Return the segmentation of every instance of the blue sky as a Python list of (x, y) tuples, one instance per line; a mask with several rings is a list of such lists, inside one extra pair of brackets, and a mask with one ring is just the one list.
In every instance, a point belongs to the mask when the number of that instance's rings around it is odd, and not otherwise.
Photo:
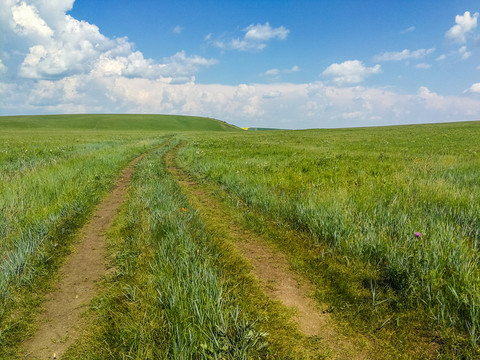
[(256, 1), (52, 0), (0, 0), (0, 115), (22, 114), (76, 113), (169, 113), (215, 117), (244, 127), (259, 126), (263, 127), (302, 128), (364, 126), (469, 120), (480, 120), (480, 31), (477, 25), (480, 8), (478, 0), (350, 1)]

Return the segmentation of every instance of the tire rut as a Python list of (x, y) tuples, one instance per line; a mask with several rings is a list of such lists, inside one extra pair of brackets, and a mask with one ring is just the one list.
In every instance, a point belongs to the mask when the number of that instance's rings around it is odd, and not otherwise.
[(311, 296), (313, 287), (309, 280), (291, 270), (287, 256), (280, 251), (272, 249), (261, 236), (236, 224), (234, 219), (227, 214), (223, 204), (207, 192), (203, 186), (195, 181), (175, 165), (175, 158), (178, 147), (166, 153), (166, 164), (168, 169), (188, 195), (196, 199), (196, 203), (201, 204), (199, 211), (206, 218), (213, 218), (222, 219), (222, 223), (227, 225), (220, 231), (227, 238), (234, 239), (234, 244), (244, 257), (251, 263), (255, 277), (259, 279), (263, 289), (269, 297), (280, 302), (285, 306), (293, 310), (294, 314), (293, 318), (300, 332), (309, 337), (318, 337), (329, 350), (327, 356), (332, 359), (352, 359), (359, 360), (368, 358), (365, 351), (338, 333), (330, 314), (320, 307)]
[(134, 159), (122, 172), (115, 182), (114, 188), (97, 206), (90, 221), (80, 230), (77, 240), (73, 247), (73, 251), (59, 271), (60, 279), (52, 293), (47, 294), (42, 313), (38, 319), (39, 326), (35, 334), (23, 344), (20, 357), (31, 359), (60, 359), (64, 353), (75, 341), (85, 327), (80, 316), (88, 307), (94, 297), (98, 292), (98, 283), (107, 270), (107, 252), (105, 238), (105, 234), (111, 225), (118, 209), (123, 202), (134, 171), (135, 166), (149, 151)]

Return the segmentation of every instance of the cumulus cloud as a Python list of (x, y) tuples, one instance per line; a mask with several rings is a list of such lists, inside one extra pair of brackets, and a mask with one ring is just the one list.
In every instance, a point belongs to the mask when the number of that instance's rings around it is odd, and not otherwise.
[(33, 35), (48, 38), (52, 36), (54, 32), (39, 15), (39, 13), (36, 7), (32, 5), (28, 5), (23, 2), (18, 5), (12, 7), (11, 11), (13, 19), (13, 30), (17, 33), (21, 35), (27, 35), (31, 36)]
[(102, 113), (107, 112), (180, 114), (215, 117), (238, 125), (292, 128), (355, 126), (360, 125), (381, 125), (422, 122), (433, 122), (475, 119), (480, 111), (480, 100), (473, 97), (442, 96), (424, 87), (415, 94), (402, 94), (387, 89), (358, 86), (340, 87), (319, 82), (300, 84), (285, 83), (265, 84), (242, 84), (235, 86), (212, 84), (197, 84), (193, 81), (176, 84), (163, 79), (130, 78), (121, 76), (100, 76), (91, 73), (74, 75), (55, 80), (38, 80), (33, 86), (25, 84), (9, 84), (7, 88), (0, 83), (0, 113), (14, 113), (20, 109), (25, 113)]
[(366, 67), (361, 61), (357, 60), (349, 60), (351, 61), (346, 61), (340, 64), (336, 63), (332, 64), (324, 70), (322, 74), (323, 76), (331, 78), (333, 82), (339, 85), (350, 84), (354, 84), (359, 83), (363, 81), (369, 76), (374, 74), (378, 74), (382, 73), (381, 66), (378, 64), (372, 67)]
[[(447, 117), (457, 120), (476, 119), (480, 110), (480, 101), (468, 98), (455, 96), (443, 96), (431, 91), (426, 87), (420, 87), (417, 96), (425, 110), (432, 116), (436, 112), (440, 117), (440, 119)], [(449, 121), (447, 120), (439, 120), (442, 121)]]
[(220, 41), (215, 41), (214, 44), (217, 47), (223, 50), (227, 50), (250, 51), (260, 51), (264, 49), (268, 44), (261, 42), (252, 42), (237, 38), (238, 39), (233, 39), (228, 42)]
[(468, 51), (466, 46), (463, 46), (459, 48), (458, 52), (462, 59), (462, 60), (466, 60), (466, 59), (470, 58), (470, 57), (472, 53), (469, 51)]
[(473, 84), (472, 84), (470, 88), (464, 91), (464, 93), (480, 93), (480, 83), (475, 83)]
[(434, 47), (429, 49), (420, 49), (413, 51), (406, 49), (402, 51), (396, 52), (385, 52), (382, 54), (376, 55), (374, 58), (375, 61), (383, 62), (388, 61), (399, 61), (411, 59), (421, 59), (434, 52), (435, 51)]
[(279, 91), (271, 91), (264, 93), (262, 97), (265, 99), (273, 99), (281, 96), (283, 94)]
[(50, 79), (59, 79), (69, 76), (92, 73), (98, 76), (112, 76), (141, 77), (150, 79), (165, 78), (172, 82), (190, 81), (197, 71), (203, 67), (210, 66), (218, 62), (214, 59), (207, 59), (197, 56), (188, 56), (182, 51), (164, 60), (164, 64), (151, 59), (146, 59), (141, 52), (134, 49), (134, 44), (128, 41), (127, 37), (111, 39), (101, 34), (98, 27), (87, 22), (75, 19), (66, 13), (73, 5), (73, 0), (31, 0), (27, 2), (15, 0), (5, 0), (0, 6), (0, 11), (8, 24), (11, 37), (16, 39), (5, 52), (9, 52), (12, 57), (25, 54), (17, 66), (19, 79), (31, 79), (35, 80)]
[(193, 56), (187, 56), (185, 51), (181, 51), (170, 57), (163, 59), (165, 63), (160, 65), (160, 66), (165, 77), (170, 77), (173, 79), (178, 79), (187, 78), (191, 76), (202, 68), (214, 65), (219, 62), (215, 59), (208, 59), (197, 55)]
[(252, 24), (243, 30), (246, 31), (245, 38), (246, 40), (259, 41), (268, 41), (275, 38), (282, 40), (286, 39), (289, 32), (289, 30), (282, 26), (273, 29), (267, 21), (264, 25), (259, 24), (255, 25)]
[[(272, 28), (268, 21), (264, 25), (260, 24), (254, 25), (252, 24), (242, 30), (245, 32), (243, 38), (236, 38), (228, 41), (218, 40), (214, 41), (213, 45), (224, 50), (253, 51), (261, 51), (266, 47), (268, 42), (274, 39), (282, 40), (286, 39), (290, 31), (283, 26), (276, 28)], [(212, 37), (209, 33), (208, 40)]]
[(447, 38), (452, 40), (458, 43), (466, 43), (467, 35), (471, 33), (477, 26), (477, 21), (479, 14), (478, 12), (474, 13), (472, 17), (470, 13), (471, 12), (467, 11), (462, 15), (456, 15), (455, 20), (456, 25), (455, 25), (448, 30), (445, 35)]

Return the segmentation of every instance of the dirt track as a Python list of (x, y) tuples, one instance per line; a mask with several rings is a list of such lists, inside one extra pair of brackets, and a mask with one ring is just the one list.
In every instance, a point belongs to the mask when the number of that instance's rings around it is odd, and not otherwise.
[[(94, 296), (98, 293), (97, 283), (106, 272), (106, 246), (104, 234), (112, 224), (113, 219), (125, 196), (135, 165), (144, 157), (144, 154), (133, 161), (122, 173), (116, 183), (115, 188), (97, 207), (91, 220), (80, 232), (75, 249), (60, 271), (61, 279), (55, 291), (48, 295), (42, 316), (38, 319), (39, 327), (35, 335), (25, 343), (19, 356), (31, 359), (52, 359), (55, 353), (57, 359), (61, 359), (65, 351), (74, 343), (86, 326), (82, 322), (81, 315), (89, 305)], [(329, 359), (367, 359), (366, 355), (337, 333), (329, 314), (323, 311), (309, 295), (312, 287), (308, 280), (291, 271), (286, 255), (269, 247), (260, 236), (251, 231), (237, 225), (225, 212), (222, 203), (210, 195), (199, 185), (174, 166), (174, 150), (167, 155), (167, 165), (182, 187), (202, 205), (199, 209), (203, 216), (222, 218), (227, 225), (225, 231), (229, 237), (235, 239), (235, 244), (242, 254), (252, 265), (253, 273), (260, 281), (266, 294), (273, 299), (294, 310), (295, 314), (294, 320), (297, 324), (299, 330), (306, 336), (318, 337), (330, 350)]]
[(221, 219), (218, 223), (226, 224), (220, 233), (224, 233), (227, 238), (234, 239), (235, 245), (246, 259), (251, 263), (254, 275), (259, 279), (266, 294), (273, 299), (279, 301), (285, 306), (294, 310), (295, 315), (293, 319), (297, 324), (298, 329), (306, 336), (318, 337), (329, 351), (328, 358), (333, 359), (345, 359), (362, 360), (368, 358), (367, 354), (337, 332), (330, 314), (322, 310), (318, 304), (311, 297), (312, 286), (309, 280), (291, 271), (287, 256), (283, 253), (273, 249), (257, 234), (236, 224), (234, 219), (228, 216), (223, 204), (204, 189), (202, 185), (196, 182), (175, 165), (175, 149), (166, 154), (166, 162), (169, 170), (175, 177), (189, 197), (194, 197), (199, 207), (200, 214), (205, 218), (214, 218)]
[(24, 344), (20, 356), (30, 359), (53, 359), (55, 354), (57, 359), (61, 359), (62, 355), (75, 341), (83, 329), (81, 315), (89, 305), (98, 290), (96, 284), (106, 272), (106, 252), (105, 233), (109, 228), (118, 209), (124, 200), (135, 166), (146, 154), (143, 154), (132, 161), (117, 180), (113, 191), (105, 197), (95, 210), (91, 220), (81, 230), (73, 251), (60, 270), (61, 279), (52, 293), (48, 294), (44, 307), (44, 311), (38, 320), (39, 325), (36, 334)]

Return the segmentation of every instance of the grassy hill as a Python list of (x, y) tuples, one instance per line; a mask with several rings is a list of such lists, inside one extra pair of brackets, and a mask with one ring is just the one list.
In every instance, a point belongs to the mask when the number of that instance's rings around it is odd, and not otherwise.
[(41, 129), (48, 130), (52, 129), (71, 130), (102, 130), (145, 131), (232, 131), (239, 130), (239, 128), (230, 124), (212, 118), (172, 115), (143, 115), (121, 114), (81, 114), (77, 115), (52, 115), (20, 116), (0, 116), (0, 128), (7, 129)]

